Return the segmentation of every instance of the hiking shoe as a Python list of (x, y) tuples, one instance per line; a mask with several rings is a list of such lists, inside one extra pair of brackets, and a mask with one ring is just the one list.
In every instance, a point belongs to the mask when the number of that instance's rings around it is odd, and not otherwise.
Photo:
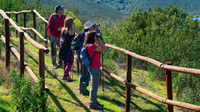
[(87, 90), (83, 90), (83, 89), (79, 91), (81, 95), (82, 94), (85, 95), (89, 95), (89, 90), (85, 89)]
[(87, 87), (85, 82), (82, 82), (81, 87), (82, 90), (86, 90), (86, 86)]
[(58, 68), (62, 68), (64, 67), (60, 64), (56, 67)]
[(73, 81), (72, 80), (69, 76), (65, 78), (63, 76), (62, 80), (67, 80), (69, 82)]
[(89, 108), (92, 109), (97, 110), (101, 110), (103, 108), (97, 105), (92, 105), (94, 106), (90, 105)]
[(57, 65), (53, 65), (52, 67), (53, 69), (57, 69)]
[(89, 91), (85, 88), (87, 88), (87, 86), (84, 81), (81, 85), (81, 87), (80, 94), (87, 95), (89, 95)]
[(98, 101), (96, 102), (98, 106), (103, 107), (104, 105), (99, 103)]

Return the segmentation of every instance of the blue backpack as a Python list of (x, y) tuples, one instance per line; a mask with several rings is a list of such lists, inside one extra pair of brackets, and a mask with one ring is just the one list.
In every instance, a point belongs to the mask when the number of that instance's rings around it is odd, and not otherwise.
[(93, 54), (92, 59), (90, 59), (87, 49), (87, 47), (91, 44), (87, 45), (87, 46), (82, 48), (80, 55), (81, 62), (83, 66), (93, 65), (92, 64), (92, 63), (94, 56), (96, 52), (96, 50)]

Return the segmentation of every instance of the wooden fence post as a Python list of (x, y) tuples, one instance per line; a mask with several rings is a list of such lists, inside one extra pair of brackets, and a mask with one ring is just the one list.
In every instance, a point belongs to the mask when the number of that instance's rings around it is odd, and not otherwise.
[[(166, 79), (167, 93), (167, 99), (173, 100), (172, 89), (172, 71), (166, 70)], [(168, 104), (168, 112), (173, 112), (173, 106)], [(170, 62), (166, 62), (166, 65), (172, 65), (172, 63)]]
[(40, 77), (42, 80), (41, 84), (42, 86), (41, 96), (43, 97), (43, 101), (42, 108), (43, 112), (45, 112), (46, 105), (45, 104), (46, 102), (44, 97), (45, 85), (45, 68), (44, 53), (44, 49), (39, 49), (39, 73)]
[(9, 20), (8, 19), (4, 19), (4, 23), (5, 37), (5, 51), (6, 57), (5, 55), (6, 61), (5, 60), (6, 68), (9, 72), (10, 70), (10, 41), (9, 28)]
[[(47, 37), (47, 23), (45, 21), (45, 39), (48, 40)], [(48, 41), (45, 41), (45, 46), (47, 49), (48, 45)]]
[[(76, 58), (77, 70), (77, 75), (79, 75), (80, 71), (79, 72), (79, 67), (78, 56), (76, 57), (77, 59)], [(77, 52), (76, 50), (76, 56), (77, 54), (78, 50)]]
[[(18, 22), (18, 14), (15, 14), (15, 20), (17, 24)], [(16, 39), (18, 36), (18, 31), (16, 29)]]
[(20, 37), (20, 79), (24, 73), (24, 33), (22, 32), (19, 33)]
[[(131, 88), (127, 86), (126, 89), (126, 101), (125, 108), (125, 112), (130, 112), (130, 108), (131, 94)], [(131, 62), (131, 56), (129, 55), (127, 55), (127, 76), (126, 81), (129, 83), (131, 83), (131, 64), (132, 60)]]
[[(23, 13), (23, 27), (26, 28), (26, 13)], [(26, 32), (26, 31), (27, 30), (23, 31)]]
[[(33, 17), (33, 28), (36, 29), (36, 16), (34, 11), (32, 11)], [(37, 33), (33, 32), (33, 38), (36, 42), (36, 34)]]

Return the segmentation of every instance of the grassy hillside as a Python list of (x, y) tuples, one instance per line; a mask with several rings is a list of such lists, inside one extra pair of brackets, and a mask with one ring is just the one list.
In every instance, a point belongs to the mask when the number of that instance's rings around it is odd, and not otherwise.
[(133, 11), (137, 11), (139, 7), (142, 7), (144, 11), (145, 10), (148, 8), (152, 8), (152, 9), (156, 6), (163, 7), (167, 6), (170, 4), (174, 6), (176, 5), (180, 8), (182, 8), (189, 14), (191, 14), (193, 12), (198, 15), (200, 14), (200, 10), (199, 5), (200, 7), (200, 1), (198, 0), (67, 0), (59, 1), (47, 0), (40, 0), (43, 1), (41, 2), (46, 4), (47, 3), (51, 4), (52, 3), (64, 5), (68, 8), (72, 10), (76, 9), (78, 8), (81, 15), (85, 15), (89, 16), (90, 15), (96, 17), (100, 16), (101, 17), (103, 16), (104, 18), (109, 17), (110, 17), (113, 19), (117, 19), (121, 18), (121, 15), (128, 14)]
[(129, 12), (138, 10), (139, 7), (142, 7), (145, 11), (148, 8), (152, 8), (152, 9), (156, 6), (165, 7), (163, 6), (168, 6), (170, 4), (174, 6), (176, 5), (181, 8), (182, 8), (188, 13), (196, 12), (196, 14), (200, 14), (200, 10), (199, 5), (200, 7), (200, 1), (198, 0), (96, 0), (96, 2), (101, 4), (105, 4), (110, 7), (111, 7), (116, 10), (123, 11), (127, 13), (131, 13)]

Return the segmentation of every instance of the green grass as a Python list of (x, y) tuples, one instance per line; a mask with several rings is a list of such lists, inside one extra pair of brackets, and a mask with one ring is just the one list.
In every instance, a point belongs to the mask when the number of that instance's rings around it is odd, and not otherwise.
[[(63, 72), (63, 69), (59, 68), (54, 71), (51, 67), (51, 62), (50, 53), (45, 56), (45, 67), (46, 85), (49, 87), (50, 91), (48, 94), (48, 102), (52, 108), (56, 111), (71, 111), (75, 112), (84, 111), (95, 111), (88, 108), (89, 102), (89, 96), (84, 96), (79, 94), (78, 89), (78, 77), (76, 74), (76, 67), (70, 75), (73, 73), (73, 82), (66, 82), (61, 80)], [(98, 94), (98, 101), (105, 105), (102, 111), (121, 112), (125, 111), (126, 91), (126, 87), (122, 84), (121, 84), (116, 80), (109, 76), (104, 73), (105, 77), (104, 78), (104, 91), (102, 91), (102, 87), (99, 87)], [(147, 96), (132, 89), (131, 94), (131, 111), (133, 112), (148, 111), (163, 112), (167, 110), (167, 106), (155, 100), (150, 98)], [(139, 86), (142, 83), (146, 83), (142, 87), (156, 94), (160, 95), (165, 98), (166, 97), (165, 86), (164, 82), (155, 81), (151, 81), (148, 75), (148, 72), (134, 69), (132, 71), (132, 83)], [(25, 59), (28, 65), (34, 72), (38, 77), (38, 49), (29, 43), (25, 41)], [(6, 103), (0, 104), (0, 108), (9, 110), (14, 108), (11, 101), (6, 99), (2, 89), (0, 89), (1, 93), (0, 101), (4, 102)], [(11, 38), (12, 45), (16, 48), (18, 47), (18, 38)], [(31, 78), (26, 71), (25, 74), (26, 77), (31, 80)], [(120, 70), (125, 73), (127, 70)], [(3, 108), (7, 106), (8, 104), (9, 108)], [(119, 76), (122, 77), (125, 79), (125, 76)], [(91, 87), (89, 85), (88, 89)], [(141, 79), (143, 76), (143, 80)]]
[(9, 90), (5, 88), (2, 86), (0, 86), (0, 112), (4, 112), (13, 110), (14, 106), (12, 103), (11, 94), (10, 96)]

